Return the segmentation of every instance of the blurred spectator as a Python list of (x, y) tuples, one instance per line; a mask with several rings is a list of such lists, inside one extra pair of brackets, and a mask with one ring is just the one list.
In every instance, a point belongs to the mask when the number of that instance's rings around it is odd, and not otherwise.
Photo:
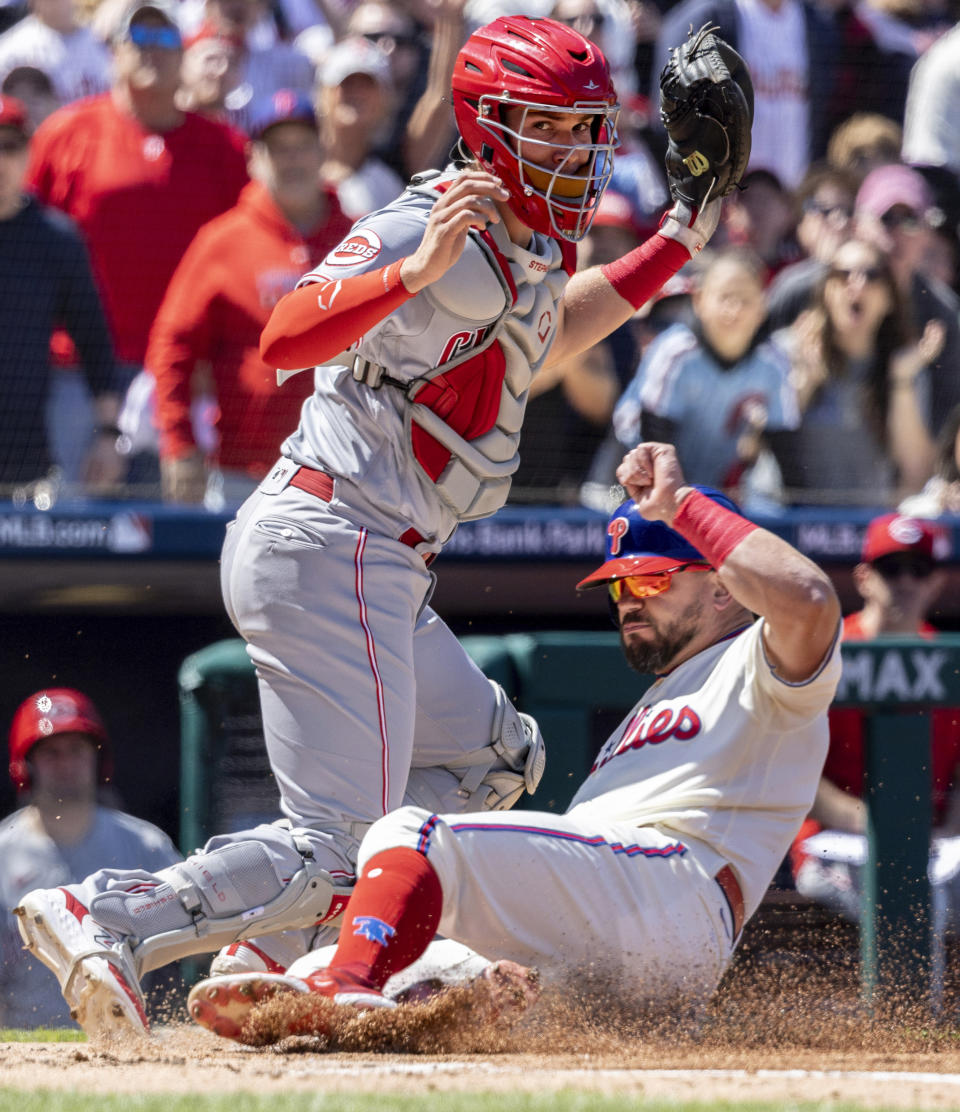
[(854, 205), (858, 182), (849, 172), (833, 168), (824, 162), (811, 167), (800, 186), (794, 192), (795, 241), (804, 256), (780, 271), (771, 283), (768, 293), (768, 313), (766, 332), (772, 332), (793, 322), (809, 303), (811, 291), (832, 261), (837, 248), (852, 234)]
[(923, 392), (922, 404), (926, 423), (933, 437), (938, 433), (947, 415), (960, 400), (960, 298), (947, 286), (923, 270), (928, 250), (937, 233), (930, 226), (943, 215), (935, 209), (933, 194), (925, 179), (919, 172), (902, 164), (892, 164), (872, 170), (861, 186), (854, 206), (857, 233), (869, 239), (887, 253), (895, 280), (908, 305), (912, 331), (919, 336), (930, 321), (940, 322), (944, 331), (942, 351), (923, 374), (918, 384)]
[(625, 451), (643, 440), (674, 443), (684, 472), (691, 481), (729, 490), (739, 487), (744, 471), (755, 462), (759, 449), (758, 431), (795, 427), (800, 422), (795, 399), (789, 380), (790, 365), (782, 349), (757, 339), (765, 315), (764, 264), (754, 252), (737, 246), (709, 252), (695, 273), (692, 297), (694, 325), (675, 324), (650, 344), (632, 382), (617, 405), (613, 427)]
[(244, 131), (248, 130), (253, 117), (264, 108), (274, 93), (284, 87), (309, 96), (314, 84), (314, 65), (306, 55), (276, 35), (258, 33), (269, 18), (270, 9), (267, 0), (204, 0), (203, 23), (193, 34), (205, 35), (212, 32), (241, 44), (238, 83), (226, 96), (225, 105), (229, 113), (229, 122)]
[(191, 419), (192, 387), (197, 364), (208, 365), (218, 408), (216, 430), (220, 439), (208, 503), (242, 501), (276, 461), (282, 441), (296, 426), (302, 401), (313, 389), (312, 375), (298, 375), (278, 389), (275, 370), (259, 358), (259, 336), (275, 304), (346, 235), (352, 223), (342, 214), (333, 189), (320, 183), (321, 153), (316, 120), (309, 100), (282, 89), (254, 122), (250, 155), (250, 178), (236, 206), (200, 229), (173, 276), (151, 334), (146, 365), (156, 379), (163, 493), (167, 501), (202, 502), (208, 487), (208, 468), (195, 440)]
[(902, 153), (904, 161), (914, 165), (944, 167), (952, 173), (956, 189), (960, 190), (960, 113), (956, 110), (960, 102), (960, 23), (929, 48), (913, 69), (910, 80), (906, 104)]
[(802, 180), (810, 162), (824, 155), (828, 134), (827, 107), (831, 102), (836, 62), (837, 40), (831, 17), (820, 4), (807, 0), (683, 0), (665, 14), (656, 48), (651, 97), (653, 104), (659, 104), (659, 77), (671, 49), (685, 42), (690, 27), (697, 28), (708, 22), (717, 25), (723, 38), (742, 54), (754, 83), (755, 103), (750, 169), (767, 169), (790, 190)]
[(796, 215), (792, 194), (776, 175), (766, 170), (751, 170), (743, 179), (740, 190), (734, 192), (724, 202), (718, 243), (748, 247), (757, 253), (765, 266), (768, 281), (784, 267), (797, 260), (800, 254), (794, 238)]
[[(637, 364), (637, 347), (629, 321), (576, 357), (540, 371), (532, 382), (525, 419), (521, 462), (513, 480), (511, 495), (513, 501), (539, 499), (574, 504), (582, 499), (584, 482), (602, 484), (605, 492), (613, 482), (613, 474), (624, 454), (610, 434), (610, 419), (616, 402)], [(587, 236), (578, 245), (578, 269), (608, 263), (636, 247), (641, 240), (636, 214), (627, 198), (607, 188)]]
[(114, 449), (119, 398), (114, 379), (114, 359), (109, 334), (83, 241), (72, 222), (54, 210), (44, 209), (23, 190), (29, 155), (29, 140), (25, 106), (10, 97), (0, 96), (0, 365), (4, 370), (3, 432), (0, 436), (0, 484), (23, 484), (46, 477), (54, 461), (45, 424), (45, 406), (50, 372), (50, 338), (56, 326), (64, 326), (76, 343), (84, 375), (95, 400), (100, 434), (95, 436), (88, 452), (86, 479), (94, 486), (108, 486), (120, 478), (120, 462)]
[(900, 150), (902, 139), (902, 130), (899, 124), (883, 116), (872, 113), (855, 113), (835, 128), (830, 135), (826, 155), (827, 163), (837, 169), (855, 175), (858, 187), (869, 172), (880, 166), (900, 162)]
[(75, 0), (29, 0), (30, 13), (15, 26), (0, 36), (0, 80), (17, 66), (32, 66), (49, 75), (61, 104), (106, 91), (110, 84), (110, 53), (103, 41), (96, 37), (89, 27), (78, 23)]
[(0, 0), (0, 32), (5, 31), (13, 26), (27, 14), (27, 8), (26, 3), (21, 0)]
[[(426, 70), (426, 82), (421, 95), (408, 115), (405, 104), (400, 100), (395, 77), (392, 84), (393, 98), (401, 107), (394, 114), (393, 128), (384, 157), (405, 179), (430, 168), (441, 168), (447, 164), (450, 150), (457, 138), (449, 94), (456, 56), (467, 35), (463, 13), (466, 0), (434, 0), (432, 8), (433, 16), (429, 30), (430, 44), (429, 59)], [(402, 158), (390, 160), (389, 148), (395, 146)], [(383, 50), (383, 41), (378, 39), (378, 44)]]
[(960, 516), (960, 404), (949, 413), (940, 431), (935, 447), (933, 474), (920, 492), (903, 500), (899, 507), (900, 512), (913, 516), (929, 518), (948, 514)]
[(317, 100), (325, 157), (323, 167), (324, 178), (336, 187), (342, 210), (354, 220), (383, 206), (396, 198), (404, 189), (404, 180), (374, 152), (379, 142), (386, 137), (395, 107), (388, 60), (378, 47), (362, 38), (347, 38), (329, 50), (319, 75)]
[(226, 103), (228, 95), (241, 83), (244, 49), (242, 41), (207, 28), (185, 42), (181, 71), (181, 84), (176, 96), (177, 106), (184, 111), (192, 111), (223, 122), (230, 122), (230, 112)]
[(75, 218), (86, 238), (121, 368), (122, 385), (129, 384), (142, 367), (149, 331), (171, 274), (199, 226), (233, 205), (247, 178), (243, 136), (224, 125), (181, 110), (175, 104), (182, 50), (175, 15), (167, 0), (138, 0), (127, 11), (114, 44), (114, 82), (111, 92), (63, 107), (47, 119), (34, 136), (28, 179), (40, 201), (61, 208)]
[(66, 1027), (73, 1025), (59, 987), (47, 968), (24, 951), (12, 909), (26, 893), (40, 885), (57, 886), (76, 882), (95, 868), (137, 867), (155, 871), (182, 859), (167, 835), (151, 824), (114, 809), (112, 747), (104, 722), (89, 697), (70, 688), (50, 688), (34, 693), (22, 703), (14, 715), (9, 736), (9, 772), (23, 805), (0, 824), (0, 898), (4, 910), (0, 927), (0, 1025), (9, 1028)]
[(842, 0), (834, 15), (840, 39), (836, 79), (827, 125), (832, 129), (853, 113), (874, 113), (902, 125), (910, 72), (916, 61), (945, 28), (943, 21), (921, 0)]
[(450, 104), (449, 91), (455, 57), (467, 35), (464, 11), (466, 0), (430, 0), (403, 8), (371, 0), (361, 0), (337, 29), (334, 24), (311, 27), (298, 36), (296, 45), (313, 60), (320, 79), (329, 52), (335, 48), (334, 39), (361, 38), (378, 48), (388, 61), (391, 118), (383, 123), (377, 143), (377, 155), (404, 180), (426, 169), (443, 167), (457, 136)]
[(934, 324), (916, 341), (909, 327), (905, 298), (895, 280), (888, 257), (877, 245), (855, 237), (841, 244), (826, 275), (817, 286), (812, 309), (805, 311), (790, 328), (779, 331), (772, 339), (785, 347), (791, 360), (791, 376), (801, 410), (800, 428), (766, 433), (781, 471), (788, 501), (889, 504), (898, 489), (918, 491), (932, 470), (932, 448), (921, 413), (917, 376), (938, 354), (944, 331)]
[(656, 232), (664, 210), (672, 204), (667, 186), (661, 149), (656, 158), (650, 144), (651, 134), (649, 126), (649, 103), (642, 97), (622, 98), (622, 108), (618, 125), (620, 144), (617, 150), (610, 187), (628, 199), (634, 210), (641, 240)]
[(597, 45), (607, 58), (613, 79), (621, 100), (638, 91), (637, 75), (634, 63), (637, 43), (634, 21), (630, 5), (624, 0), (555, 0), (550, 16), (571, 26)]
[[(862, 865), (866, 858), (866, 809), (863, 799), (865, 714), (856, 708), (838, 708), (830, 711), (830, 746), (814, 804), (790, 851), (797, 890), (855, 921), (859, 920), (862, 888)], [(864, 601), (863, 609), (844, 618), (843, 641), (862, 641), (895, 634), (935, 638), (937, 631), (926, 619), (946, 581), (939, 564), (950, 553), (947, 533), (932, 523), (893, 513), (872, 519), (866, 531), (860, 563), (853, 569), (854, 584)], [(960, 836), (960, 709), (936, 708), (930, 712), (931, 778), (934, 841), (932, 859), (936, 859), (940, 839)], [(960, 892), (956, 867), (960, 860), (955, 849), (954, 873), (934, 880), (934, 905), (946, 902), (955, 928)]]
[[(379, 48), (388, 59), (395, 106), (393, 128), (385, 145), (387, 149), (400, 151), (403, 145), (402, 136), (409, 118), (427, 86), (432, 46), (428, 35), (409, 12), (400, 6), (380, 0), (360, 0), (350, 13), (344, 32), (338, 37), (361, 37)], [(455, 36), (458, 40), (452, 48), (454, 56), (467, 36), (463, 0), (441, 0), (444, 27), (451, 16), (456, 20)], [(449, 53), (450, 45), (446, 40), (447, 30), (443, 29), (442, 48)], [(415, 168), (412, 172), (425, 168), (417, 158), (411, 163)], [(446, 97), (449, 93), (448, 84), (443, 91)], [(394, 167), (399, 173), (401, 168), (398, 162)], [(453, 63), (450, 59), (449, 63), (451, 74)]]
[(20, 100), (26, 108), (28, 122), (31, 130), (35, 130), (60, 104), (49, 75), (42, 70), (29, 66), (21, 66), (13, 68), (0, 83), (0, 94)]

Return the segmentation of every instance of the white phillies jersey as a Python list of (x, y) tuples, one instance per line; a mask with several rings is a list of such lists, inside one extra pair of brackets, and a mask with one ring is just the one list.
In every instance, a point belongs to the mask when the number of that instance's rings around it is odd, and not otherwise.
[(606, 821), (667, 828), (689, 844), (693, 854), (711, 875), (726, 862), (733, 865), (741, 881), (748, 918), (756, 908), (812, 804), (828, 748), (827, 712), (841, 674), (839, 635), (817, 674), (804, 683), (789, 683), (775, 676), (766, 658), (761, 635), (763, 618), (742, 631), (708, 648), (656, 681), (604, 745), (590, 774), (572, 801), (570, 812), (600, 814)]
[[(489, 255), (469, 236), (462, 257), (440, 280), (424, 289), (364, 334), (349, 350), (381, 368), (387, 381), (375, 388), (354, 378), (352, 367), (336, 364), (315, 369), (315, 392), (303, 405), (299, 429), (283, 444), (283, 454), (304, 465), (328, 471), (339, 478), (333, 505), (377, 530), (398, 536), (411, 526), (430, 541), (444, 543), (460, 521), (491, 515), (506, 501), (512, 475), (519, 463), (518, 440), (530, 383), (549, 352), (556, 331), (560, 298), (568, 276), (559, 242), (536, 233), (527, 250), (512, 243), (499, 223), (489, 226)], [(390, 205), (357, 222), (347, 237), (300, 283), (319, 283), (318, 304), (337, 295), (336, 280), (383, 267), (416, 251), (436, 197), (409, 190)], [(424, 382), (412, 405), (402, 389), (454, 360), (463, 372)], [(428, 181), (431, 188), (456, 180), (455, 170)], [(446, 435), (451, 425), (463, 434)]]

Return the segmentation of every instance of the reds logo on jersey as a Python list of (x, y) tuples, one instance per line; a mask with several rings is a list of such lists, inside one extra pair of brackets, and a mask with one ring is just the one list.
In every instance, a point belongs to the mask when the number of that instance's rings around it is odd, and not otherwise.
[(590, 772), (595, 772), (615, 757), (634, 749), (638, 749), (648, 744), (655, 745), (660, 744), (672, 737), (685, 742), (698, 735), (702, 729), (702, 722), (697, 712), (687, 705), (679, 707), (665, 706), (654, 715), (654, 708), (649, 706), (642, 707), (628, 723), (620, 740), (606, 751), (602, 751)]
[(365, 229), (360, 229), (352, 234), (333, 249), (324, 260), (327, 265), (340, 266), (351, 266), (364, 262), (368, 262), (377, 257), (382, 249), (382, 242), (375, 232)]
[(442, 348), (438, 361), (439, 366), (460, 354), (480, 344), (488, 332), (490, 326), (485, 326), (480, 329), (459, 331), (449, 337)]

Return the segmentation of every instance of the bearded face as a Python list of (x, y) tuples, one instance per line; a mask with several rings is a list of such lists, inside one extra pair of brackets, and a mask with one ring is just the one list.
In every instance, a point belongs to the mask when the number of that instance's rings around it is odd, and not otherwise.
[(622, 650), (630, 667), (642, 674), (661, 673), (666, 671), (697, 634), (703, 614), (703, 602), (695, 598), (676, 616), (653, 617), (648, 606), (642, 606), (634, 600), (622, 602), (619, 613)]

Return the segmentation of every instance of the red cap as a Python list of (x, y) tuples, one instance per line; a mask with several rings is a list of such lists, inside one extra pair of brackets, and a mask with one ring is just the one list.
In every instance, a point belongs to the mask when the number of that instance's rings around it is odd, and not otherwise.
[(893, 553), (906, 552), (918, 553), (936, 561), (944, 558), (949, 553), (949, 540), (944, 531), (928, 520), (910, 517), (894, 513), (890, 513), (875, 518), (868, 524), (862, 546), (861, 559), (868, 564), (882, 557)]
[(23, 102), (16, 98), (0, 94), (0, 127), (8, 127), (20, 131), (25, 137), (27, 133), (27, 111)]
[(65, 688), (49, 688), (34, 693), (21, 704), (14, 715), (9, 738), (10, 763), (9, 773), (18, 791), (27, 790), (30, 784), (27, 756), (34, 745), (45, 738), (59, 734), (74, 733), (86, 734), (97, 742), (100, 753), (100, 778), (103, 783), (112, 776), (112, 764), (106, 728), (95, 706), (87, 696), (77, 690)]

